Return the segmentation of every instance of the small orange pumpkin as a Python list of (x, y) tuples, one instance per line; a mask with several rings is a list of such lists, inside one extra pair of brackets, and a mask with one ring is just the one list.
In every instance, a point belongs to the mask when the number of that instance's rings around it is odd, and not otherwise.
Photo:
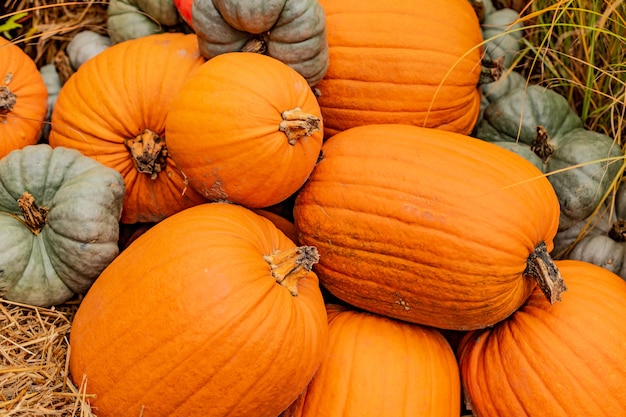
[(626, 315), (626, 282), (612, 272), (593, 264), (580, 261), (555, 261), (568, 285), (568, 289), (560, 303), (551, 306), (537, 289), (524, 305), (507, 319), (492, 328), (470, 332), (462, 341), (459, 350), (459, 360), (464, 388), (471, 408), (476, 416), (501, 417), (519, 416), (536, 417), (564, 417), (579, 416), (612, 417), (626, 415), (626, 327), (623, 322)]
[(165, 128), (165, 120), (172, 100), (188, 76), (198, 69), (204, 61), (199, 52), (195, 34), (165, 33), (142, 37), (111, 46), (83, 64), (64, 85), (59, 94), (52, 116), (52, 126), (49, 139), (50, 145), (74, 148), (121, 173), (125, 181), (127, 190), (122, 213), (121, 223), (156, 222), (183, 209), (207, 201), (188, 186), (186, 175), (177, 167), (169, 152)]
[(169, 149), (178, 166), (187, 174), (190, 186), (212, 201), (230, 201), (251, 208), (267, 207), (281, 202), (298, 190), (308, 177), (318, 158), (323, 138), (321, 112), (315, 97), (306, 80), (293, 69), (275, 58), (251, 52), (229, 52), (211, 58), (187, 81), (172, 104), (166, 123)]
[(315, 85), (325, 125), (325, 138), (351, 127), (372, 124), (402, 123), (469, 134), (477, 121), (480, 109), (480, 93), (478, 85), (481, 71), (482, 34), (477, 16), (467, 0), (439, 0), (434, 8), (430, 0), (397, 0), (389, 3), (377, 0), (319, 0), (326, 13), (326, 27), (329, 52), (329, 66), (323, 79)]
[(337, 134), (325, 142), (320, 160), (304, 187), (297, 194), (294, 207), (294, 218), (300, 244), (316, 246), (320, 254), (320, 262), (314, 267), (322, 283), (333, 295), (357, 307), (394, 318), (450, 330), (467, 330), (491, 325), (505, 318), (522, 305), (536, 285), (535, 279), (551, 273), (544, 286), (552, 301), (556, 301), (564, 287), (549, 255), (558, 226), (559, 204), (551, 184), (534, 165), (514, 153), (487, 142), (456, 133), (407, 125), (371, 125), (352, 128)]
[(291, 404), (310, 381), (321, 361), (327, 342), (327, 315), (317, 278), (310, 268), (317, 258), (314, 248), (297, 247), (268, 220), (241, 206), (223, 203), (209, 203), (186, 209), (159, 222), (140, 236), (106, 268), (82, 301), (74, 320), (70, 340), (70, 372), (75, 382), (80, 384), (85, 374), (88, 391), (96, 396), (89, 400), (100, 416), (133, 417), (140, 415), (164, 417), (222, 417), (228, 415), (274, 417)]
[(329, 339), (326, 353), (316, 374), (304, 393), (279, 417), (378, 417), (383, 416), (406, 417), (456, 417), (460, 415), (461, 395), (458, 365), (453, 351), (441, 333), (435, 329), (407, 323), (350, 309), (336, 305), (328, 305)]
[(22, 148), (27, 145), (32, 145), (38, 142), (47, 110), (47, 89), (43, 79), (34, 62), (21, 48), (0, 36), (0, 158), (6, 156), (10, 151)]

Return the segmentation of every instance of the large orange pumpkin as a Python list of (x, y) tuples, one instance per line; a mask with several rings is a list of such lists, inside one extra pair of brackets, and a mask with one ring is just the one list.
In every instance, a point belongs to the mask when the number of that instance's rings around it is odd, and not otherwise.
[(306, 80), (292, 68), (274, 58), (251, 52), (231, 52), (216, 56), (207, 61), (197, 73), (188, 80), (174, 101), (166, 123), (169, 148), (176, 163), (188, 176), (189, 184), (211, 201), (230, 201), (252, 208), (266, 207), (279, 203), (297, 191), (305, 181), (316, 163), (322, 143), (323, 129), (319, 105)]
[(329, 51), (329, 67), (324, 77), (316, 86), (324, 120), (326, 138), (346, 128), (369, 124), (398, 123), (437, 128), (469, 134), (478, 119), (480, 104), (478, 84), (481, 70), (482, 36), (478, 19), (469, 2), (465, 0), (441, 0), (434, 5), (430, 0), (382, 2), (378, 0), (319, 0), (326, 13), (326, 26)]
[(43, 79), (34, 62), (21, 48), (0, 36), (0, 158), (6, 156), (10, 151), (34, 144), (38, 142), (47, 110), (47, 89)]
[(535, 279), (550, 271), (551, 277), (543, 284), (552, 301), (557, 301), (564, 285), (548, 254), (558, 227), (559, 204), (552, 186), (536, 167), (522, 157), (495, 145), (457, 133), (406, 125), (371, 125), (348, 129), (330, 138), (323, 147), (321, 160), (295, 199), (294, 216), (300, 243), (318, 247), (321, 261), (314, 267), (323, 285), (337, 297), (360, 308), (399, 319), (450, 330), (467, 330), (491, 325), (505, 318), (523, 304), (535, 286)]
[(223, 203), (209, 203), (184, 210), (158, 223), (136, 239), (105, 270), (83, 300), (73, 322), (70, 343), (70, 370), (73, 380), (80, 383), (85, 375), (88, 391), (96, 396), (90, 401), (100, 417), (174, 417), (206, 417), (239, 416), (274, 417), (291, 404), (310, 381), (319, 365), (327, 344), (327, 317), (317, 277), (309, 268), (316, 259), (314, 248), (298, 247), (268, 220), (240, 206)]
[(516, 416), (539, 417), (561, 417), (584, 416), (605, 417), (626, 416), (626, 326), (623, 321), (626, 316), (626, 282), (612, 272), (593, 264), (580, 261), (555, 261), (569, 287), (560, 303), (551, 306), (539, 291), (535, 291), (526, 303), (510, 317), (492, 328), (471, 332), (464, 338), (459, 349), (459, 360), (464, 388), (471, 408), (477, 417), (505, 417)]
[(183, 209), (207, 201), (189, 186), (185, 174), (178, 168), (169, 153), (165, 128), (165, 120), (172, 100), (188, 77), (201, 66), (204, 60), (199, 53), (196, 36), (191, 34), (168, 33), (148, 36), (121, 43), (108, 48), (84, 64), (64, 85), (59, 94), (52, 116), (52, 126), (49, 139), (50, 145), (74, 148), (121, 173), (125, 181), (127, 190), (121, 218), (122, 223), (156, 222)]
[(319, 369), (303, 394), (281, 417), (378, 417), (382, 416), (405, 417), (459, 417), (461, 401), (459, 372), (456, 359), (450, 346), (441, 333), (434, 329), (395, 320), (333, 305), (328, 305), (329, 329), (329, 341), (327, 350)]

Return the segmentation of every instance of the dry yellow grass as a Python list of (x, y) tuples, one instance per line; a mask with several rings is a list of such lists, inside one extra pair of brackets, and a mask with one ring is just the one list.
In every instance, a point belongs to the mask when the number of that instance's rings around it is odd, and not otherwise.
[(0, 300), (0, 408), (4, 416), (36, 417), (41, 416), (57, 416), (68, 417), (72, 416), (89, 417), (95, 416), (86, 402), (87, 396), (84, 384), (77, 388), (68, 375), (69, 347), (69, 334), (71, 327), (71, 320), (76, 310), (78, 302), (71, 303), (51, 309), (41, 308)]
[(4, 4), (0, 16), (0, 22), (18, 13), (28, 13), (18, 21), (21, 27), (10, 32), (13, 41), (18, 44), (31, 56), (39, 67), (52, 62), (58, 51), (63, 50), (77, 32), (87, 29), (102, 34), (106, 34), (106, 9), (108, 1), (103, 0), (1, 0)]

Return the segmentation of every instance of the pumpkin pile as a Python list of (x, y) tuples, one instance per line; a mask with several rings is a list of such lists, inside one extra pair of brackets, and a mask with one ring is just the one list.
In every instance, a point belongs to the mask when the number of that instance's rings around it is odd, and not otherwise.
[[(108, 5), (110, 37), (84, 31), (67, 46), (72, 72), (65, 80), (53, 65), (47, 67), (55, 82), (48, 82), (18, 46), (0, 43), (0, 54), (13, 57), (0, 63), (0, 221), (0, 294), (8, 300), (49, 308), (78, 295), (81, 302), (72, 322), (68, 368), (75, 385), (86, 386), (90, 407), (98, 417), (232, 416), (279, 417), (478, 416), (626, 416), (626, 280), (623, 264), (591, 256), (579, 234), (595, 219), (612, 226), (609, 236), (624, 242), (626, 215), (620, 186), (617, 211), (600, 210), (622, 172), (623, 151), (607, 136), (586, 130), (563, 96), (527, 82), (512, 68), (519, 41), (517, 13), (483, 1), (445, 0), (435, 8), (423, 0), (391, 2), (330, 0), (245, 1), (197, 0), (113, 1)], [(560, 256), (575, 245), (571, 260)]]

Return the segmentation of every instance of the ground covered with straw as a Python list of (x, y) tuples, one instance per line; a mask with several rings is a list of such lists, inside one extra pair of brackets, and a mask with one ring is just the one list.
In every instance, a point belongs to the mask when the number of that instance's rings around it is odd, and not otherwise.
[(94, 416), (86, 403), (86, 386), (76, 387), (68, 376), (69, 346), (69, 335), (72, 318), (79, 302), (69, 303), (52, 309), (38, 308), (1, 300), (0, 305), (0, 400), (0, 410), (4, 410), (2, 416), (78, 416), (87, 417)]

